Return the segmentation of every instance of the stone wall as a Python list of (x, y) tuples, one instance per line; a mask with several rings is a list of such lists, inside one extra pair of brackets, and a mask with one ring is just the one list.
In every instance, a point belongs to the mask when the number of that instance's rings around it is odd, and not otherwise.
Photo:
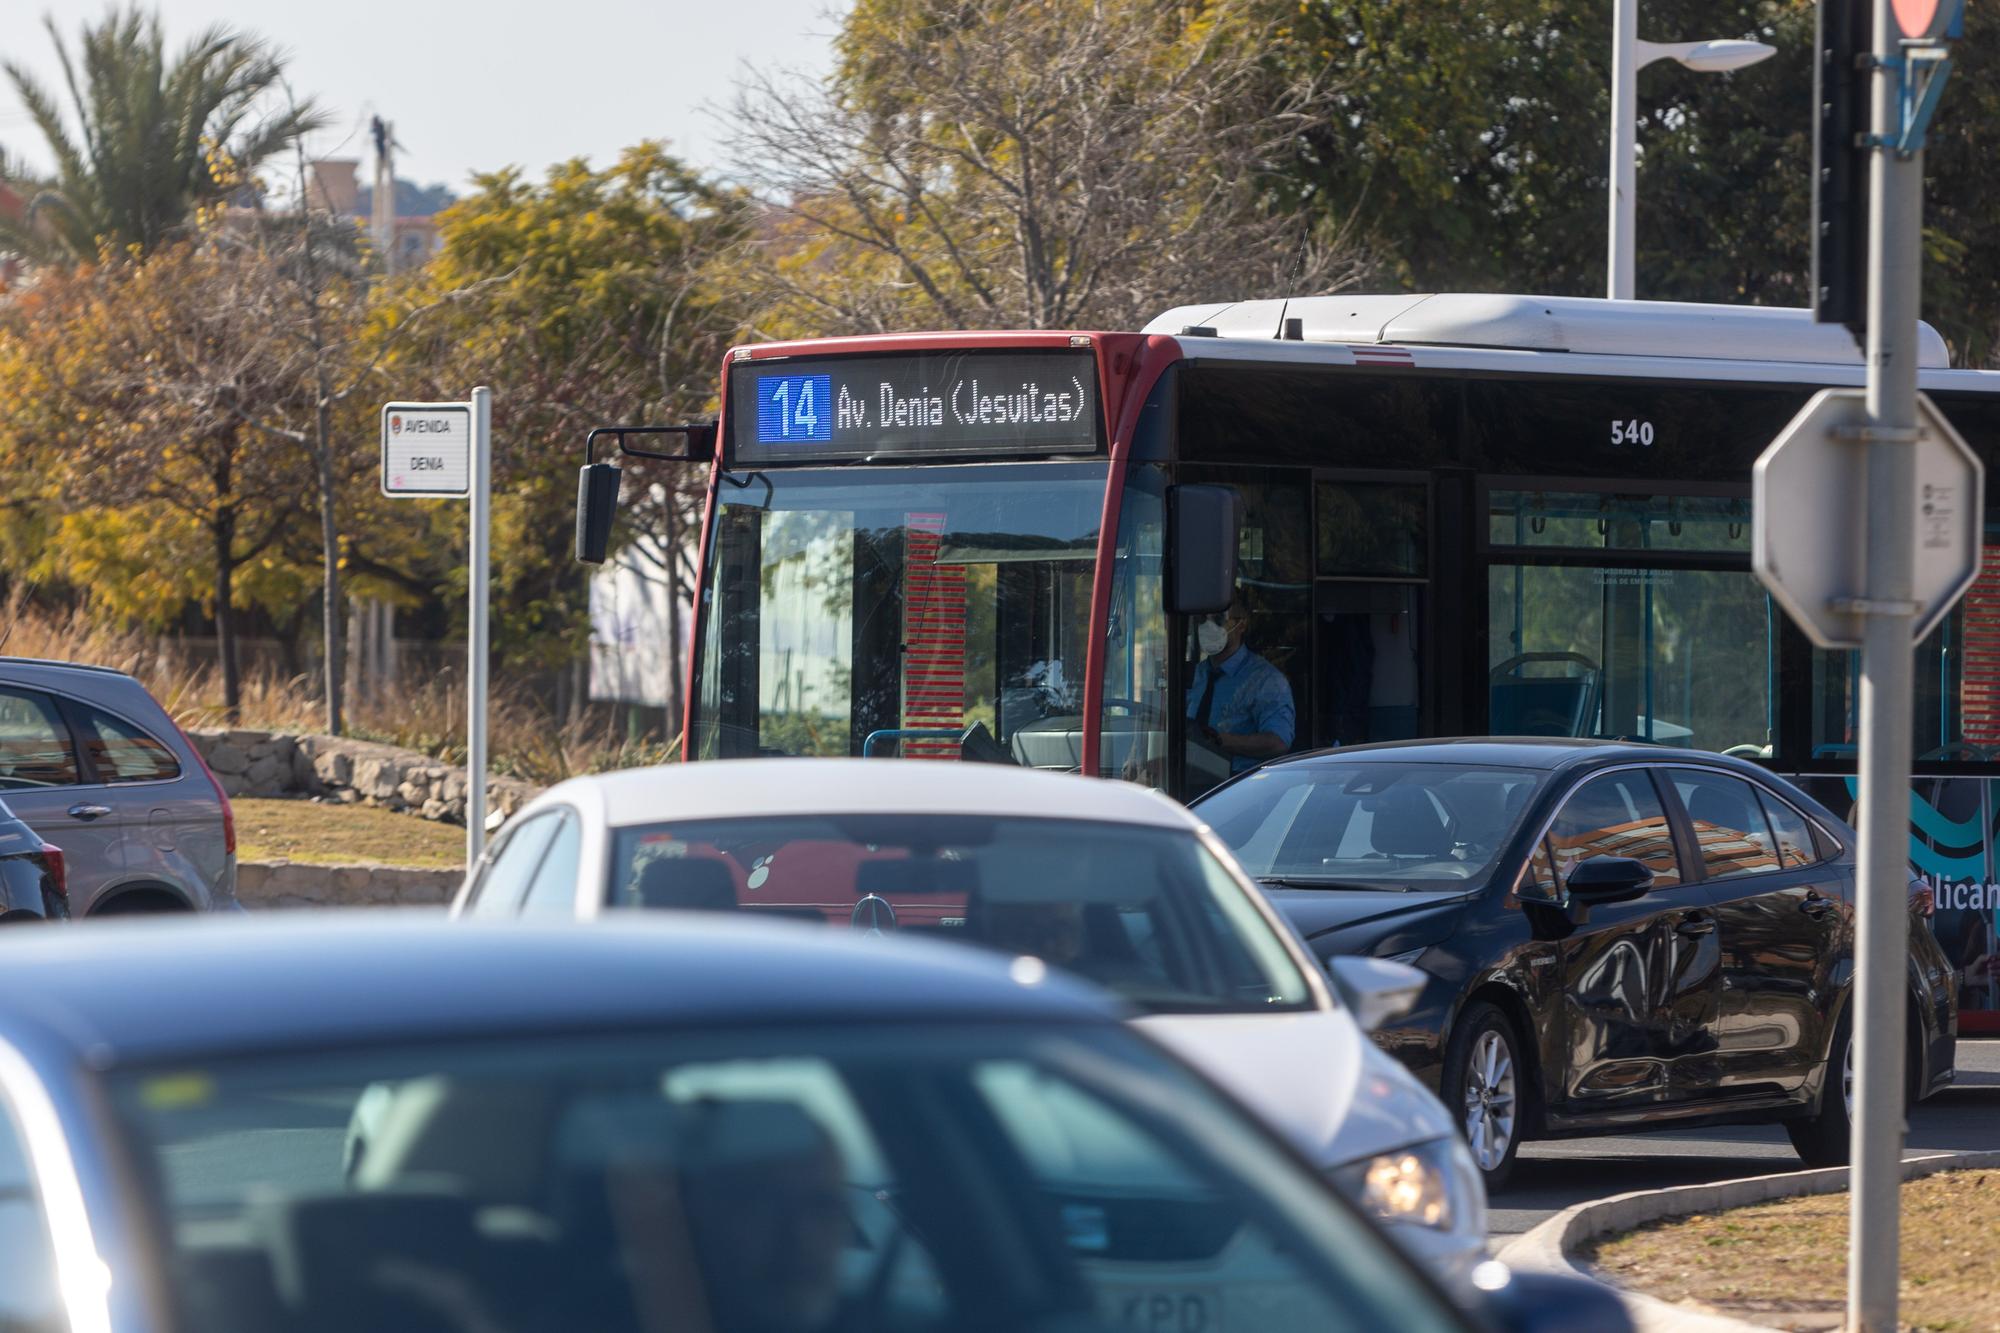
[(277, 861), (239, 863), (237, 893), (244, 906), (251, 909), (413, 906), (440, 908), (450, 902), (464, 876), (457, 869), (419, 869), (369, 864), (327, 866)]
[[(315, 735), (298, 735), (242, 730), (197, 730), (188, 734), (229, 796), (270, 797), (316, 796), (369, 805), (462, 825), (465, 817), (466, 772), (414, 751), (379, 743)], [(507, 817), (542, 789), (514, 778), (488, 776), (488, 812)]]

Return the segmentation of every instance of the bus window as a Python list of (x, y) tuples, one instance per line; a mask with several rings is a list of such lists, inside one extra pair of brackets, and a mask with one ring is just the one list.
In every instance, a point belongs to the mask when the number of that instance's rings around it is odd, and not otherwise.
[(1489, 569), (1489, 729), (1493, 734), (1594, 736), (1634, 739), (1768, 758), (1774, 729), (1777, 611), (1749, 571), (1553, 566), (1494, 563)]
[(1165, 468), (1156, 464), (1132, 466), (1122, 498), (1107, 630), (1100, 775), (1142, 782), (1164, 791), (1167, 787), (1168, 649), (1163, 582)]
[(1292, 749), (1305, 739), (1299, 709), (1312, 668), (1311, 620), (1312, 550), (1308, 495), (1303, 475), (1284, 470), (1230, 471), (1189, 468), (1185, 479), (1229, 484), (1243, 499), (1237, 594), (1227, 612), (1188, 624), (1185, 665), (1187, 735), (1183, 799), (1190, 799), (1234, 774)]
[(1320, 480), (1315, 486), (1315, 566), (1319, 579), (1315, 594), (1314, 744), (1343, 745), (1414, 738), (1420, 734), (1425, 581), (1429, 564), (1429, 496), (1426, 484)]
[[(1972, 590), (1917, 647), (1913, 717), (1913, 755), (1917, 762), (1973, 762), (2000, 759), (2000, 562), (1987, 554)], [(1816, 760), (1854, 760), (1860, 725), (1859, 652), (1814, 650), (1812, 678), (1812, 758)], [(2000, 529), (1988, 528), (1987, 541), (1989, 551)]]
[(1749, 498), (1576, 492), (1494, 491), (1488, 499), (1488, 541), (1495, 547), (1749, 552), (1751, 504)]
[(963, 468), (778, 468), (721, 477), (691, 749), (697, 756), (816, 755), (1000, 758), (1034, 766), (1078, 770), (1087, 628), (1107, 465), (1055, 463)]

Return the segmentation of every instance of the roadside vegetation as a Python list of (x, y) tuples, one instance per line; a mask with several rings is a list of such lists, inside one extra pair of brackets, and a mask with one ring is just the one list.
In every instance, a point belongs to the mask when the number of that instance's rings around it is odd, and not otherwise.
[[(1617, 1284), (1671, 1302), (1686, 1302), (1774, 1328), (1823, 1330), (1841, 1327), (1845, 1310), (1849, 1196), (1839, 1193), (1786, 1200), (1660, 1222), (1598, 1243), (1586, 1256), (1599, 1272)], [(2000, 1171), (1941, 1172), (1903, 1185), (1900, 1311), (1904, 1326), (1920, 1330), (2000, 1330), (1993, 1294), (2000, 1291), (2000, 1183)]]

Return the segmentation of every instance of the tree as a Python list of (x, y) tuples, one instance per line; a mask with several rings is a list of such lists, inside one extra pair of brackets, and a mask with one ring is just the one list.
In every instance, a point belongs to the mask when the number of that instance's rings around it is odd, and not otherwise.
[(239, 317), (272, 274), (227, 245), (185, 242), (164, 247), (143, 264), (121, 263), (50, 273), (0, 315), (0, 386), (13, 408), (0, 423), (0, 450), (18, 479), (40, 478), (40, 495), (62, 516), (51, 543), (30, 570), (39, 577), (69, 581), (95, 604), (120, 614), (160, 620), (198, 595), (215, 617), (227, 712), (234, 719), (242, 698), (235, 611), (262, 596), (294, 601), (302, 587), (296, 571), (274, 558), (301, 502), (292, 448), (252, 426), (247, 416), (292, 391), (273, 339)]
[[(572, 554), (575, 477), (586, 430), (607, 423), (690, 419), (713, 410), (717, 366), (742, 313), (712, 283), (716, 255), (739, 243), (747, 225), (741, 200), (706, 183), (655, 143), (644, 143), (604, 170), (576, 160), (556, 167), (538, 184), (511, 169), (478, 178), (476, 191), (440, 216), (442, 252), (425, 271), (385, 295), (371, 336), (402, 341), (383, 356), (384, 373), (399, 395), (457, 398), (481, 382), (494, 387), (494, 547), (509, 554), (494, 572), (495, 648), (517, 665), (553, 668), (576, 660), (587, 636), (587, 587)], [(660, 535), (658, 569), (674, 605), (693, 585), (686, 534), (698, 519), (702, 480), (692, 468), (632, 467), (624, 486), (627, 531)], [(456, 506), (432, 514), (444, 550), (461, 549), (464, 513)], [(405, 328), (415, 312), (436, 308), (419, 332)], [(356, 549), (349, 561), (364, 562), (371, 553)], [(442, 573), (458, 581), (461, 566)]]
[(862, 0), (846, 19), (835, 72), (817, 85), (770, 73), (755, 78), (736, 114), (735, 172), (757, 188), (767, 218), (735, 277), (764, 302), (759, 331), (829, 332), (907, 327), (1127, 327), (1186, 299), (1332, 290), (1353, 282), (1364, 268), (1337, 216), (1306, 226), (1278, 204), (1271, 173), (1286, 163), (1301, 126), (1335, 106), (1328, 63), (1275, 78), (1264, 50), (1285, 31), (1270, 6), (1241, 0), (1176, 5), (1143, 0)]
[(205, 28), (170, 61), (159, 19), (133, 7), (82, 27), (80, 67), (51, 19), (44, 20), (62, 65), (76, 130), (72, 131), (55, 96), (16, 61), (4, 68), (55, 161), (55, 179), (32, 192), (26, 214), (18, 223), (0, 221), (0, 242), (40, 261), (94, 259), (102, 247), (149, 252), (180, 233), (196, 209), (221, 199), (265, 162), (327, 119), (308, 104), (264, 113), (266, 98), (281, 79), (282, 60), (259, 41), (220, 27)]

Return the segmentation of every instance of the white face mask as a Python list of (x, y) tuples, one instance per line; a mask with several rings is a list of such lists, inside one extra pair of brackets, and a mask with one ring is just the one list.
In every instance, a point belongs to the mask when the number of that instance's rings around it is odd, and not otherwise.
[(1210, 622), (1203, 622), (1197, 628), (1197, 641), (1202, 655), (1213, 656), (1222, 651), (1226, 645), (1229, 637), (1227, 628), (1223, 625)]

